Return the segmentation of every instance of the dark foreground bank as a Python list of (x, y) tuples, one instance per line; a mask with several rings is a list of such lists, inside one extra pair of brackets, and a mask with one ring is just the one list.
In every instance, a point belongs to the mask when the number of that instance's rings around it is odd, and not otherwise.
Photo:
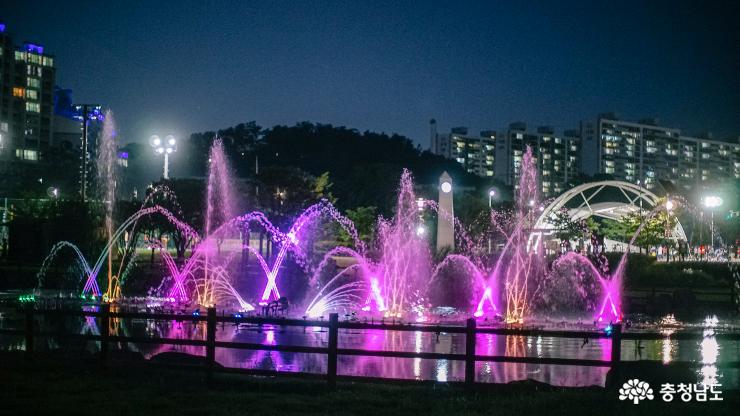
[(310, 414), (388, 416), (397, 415), (566, 415), (645, 414), (656, 415), (699, 414), (703, 416), (735, 414), (740, 398), (739, 392), (725, 391), (722, 402), (663, 402), (657, 392), (653, 401), (644, 401), (637, 405), (619, 399), (616, 391), (599, 388), (556, 388), (528, 382), (501, 386), (483, 386), (472, 392), (457, 386), (440, 384), (340, 383), (335, 391), (329, 391), (323, 381), (261, 377), (230, 374), (217, 374), (209, 381), (203, 373), (148, 365), (111, 365), (102, 370), (95, 362), (40, 355), (29, 363), (18, 353), (0, 353), (0, 415), (44, 414), (107, 415), (306, 415)]

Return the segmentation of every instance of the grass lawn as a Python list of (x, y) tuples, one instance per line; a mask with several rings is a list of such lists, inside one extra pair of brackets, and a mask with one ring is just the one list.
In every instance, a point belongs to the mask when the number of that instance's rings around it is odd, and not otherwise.
[(637, 405), (618, 401), (616, 392), (598, 388), (578, 389), (562, 389), (530, 384), (482, 387), (471, 393), (459, 387), (439, 384), (391, 384), (340, 382), (336, 391), (329, 391), (323, 382), (285, 378), (279, 379), (230, 374), (217, 374), (210, 383), (198, 372), (148, 366), (131, 366), (111, 365), (105, 370), (81, 361), (38, 357), (28, 364), (20, 354), (0, 353), (0, 415), (54, 414), (97, 415), (289, 415), (307, 414), (383, 416), (388, 415), (557, 415), (648, 414), (652, 416), (686, 414), (705, 416), (735, 414), (740, 397), (738, 392), (724, 391), (724, 402), (684, 403), (677, 399), (665, 404), (656, 393), (655, 400)]

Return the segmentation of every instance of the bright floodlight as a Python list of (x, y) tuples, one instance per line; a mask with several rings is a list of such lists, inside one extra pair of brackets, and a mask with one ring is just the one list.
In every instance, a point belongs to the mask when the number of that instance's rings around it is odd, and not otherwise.
[(176, 140), (173, 135), (169, 135), (166, 137), (167, 143), (169, 146), (173, 146), (176, 144)]
[(155, 148), (161, 146), (162, 142), (159, 136), (157, 135), (152, 135), (150, 138), (150, 145)]
[(452, 186), (450, 182), (449, 182), (446, 181), (441, 184), (441, 189), (444, 193), (448, 193), (451, 192), (452, 188)]
[(704, 205), (709, 208), (715, 208), (721, 206), (723, 202), (722, 198), (718, 196), (708, 196), (704, 198)]
[(419, 225), (416, 230), (416, 234), (419, 236), (421, 236), (425, 234), (426, 230), (424, 226), (423, 225)]
[(489, 191), (489, 196), (491, 197), (495, 196), (495, 191), (496, 190), (492, 189), (490, 190)]
[(162, 147), (158, 147), (157, 149), (156, 147), (156, 152), (161, 154), (164, 153), (164, 148)]
[(173, 152), (173, 148), (169, 147), (167, 148), (166, 149), (166, 153), (168, 153), (169, 154)]

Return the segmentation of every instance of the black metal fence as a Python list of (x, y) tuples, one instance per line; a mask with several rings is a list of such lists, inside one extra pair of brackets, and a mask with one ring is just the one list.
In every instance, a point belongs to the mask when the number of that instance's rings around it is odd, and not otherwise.
[[(248, 316), (218, 316), (215, 308), (208, 308), (205, 316), (186, 314), (110, 311), (110, 304), (102, 304), (98, 311), (64, 310), (59, 309), (39, 310), (30, 307), (25, 310), (25, 329), (0, 329), (0, 334), (25, 336), (25, 355), (30, 358), (34, 353), (34, 337), (39, 336), (65, 337), (100, 342), (99, 358), (103, 364), (108, 360), (110, 342), (150, 343), (166, 345), (184, 345), (205, 347), (205, 370), (210, 374), (214, 371), (234, 371), (272, 375), (308, 375), (304, 373), (223, 368), (216, 365), (215, 356), (216, 348), (275, 351), (279, 352), (323, 354), (327, 356), (327, 372), (324, 377), (330, 386), (336, 385), (338, 356), (363, 356), (401, 358), (411, 358), (464, 361), (465, 365), (464, 382), (471, 387), (475, 382), (475, 363), (480, 361), (511, 363), (607, 367), (618, 370), (621, 362), (621, 340), (649, 340), (664, 339), (665, 335), (659, 333), (633, 332), (623, 333), (621, 324), (614, 324), (611, 331), (576, 331), (511, 328), (477, 327), (475, 319), (468, 319), (465, 327), (460, 326), (340, 321), (337, 314), (330, 314), (329, 321)], [(490, 334), (506, 336), (537, 336), (578, 339), (589, 339), (610, 338), (612, 347), (610, 360), (494, 355), (476, 355), (476, 338), (477, 334)], [(397, 331), (416, 331), (465, 335), (465, 353), (413, 352), (338, 348), (339, 329)], [(274, 325), (290, 327), (320, 327), (328, 329), (328, 347), (287, 345), (216, 341), (216, 330), (219, 323)], [(110, 318), (206, 322), (206, 340), (123, 336), (110, 334)], [(61, 333), (53, 331), (36, 331), (34, 317), (38, 315), (60, 315), (84, 317), (98, 317), (101, 335)], [(673, 340), (701, 340), (703, 334), (678, 332), (669, 336)], [(720, 333), (715, 335), (717, 339), (740, 341), (740, 333)], [(740, 362), (725, 362), (724, 367), (740, 368)]]

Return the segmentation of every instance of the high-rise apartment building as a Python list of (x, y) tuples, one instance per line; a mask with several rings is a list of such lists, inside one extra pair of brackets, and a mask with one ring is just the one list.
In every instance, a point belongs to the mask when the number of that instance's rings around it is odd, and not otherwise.
[(431, 148), (433, 153), (455, 160), (465, 167), (467, 171), (482, 177), (492, 177), (508, 185), (517, 185), (519, 177), (522, 157), (528, 145), (532, 147), (540, 175), (540, 190), (545, 197), (555, 195), (567, 189), (569, 184), (580, 171), (580, 138), (577, 131), (570, 131), (562, 135), (555, 134), (553, 128), (541, 127), (533, 132), (528, 131), (525, 123), (518, 122), (512, 124), (500, 134), (493, 130), (482, 131), (479, 136), (469, 135), (466, 127), (451, 128), (450, 133), (436, 134), (436, 123), (432, 123), (432, 132)]
[(519, 179), (522, 159), (528, 145), (532, 149), (539, 175), (540, 191), (543, 196), (554, 196), (569, 188), (569, 185), (580, 172), (580, 136), (574, 131), (569, 131), (564, 134), (556, 134), (554, 128), (545, 126), (539, 127), (534, 131), (528, 131), (526, 123), (521, 122), (510, 123), (504, 139), (498, 142), (496, 150), (496, 157), (498, 161), (495, 177), (508, 185), (517, 186)]
[(446, 133), (440, 134), (436, 133), (436, 125), (432, 129), (431, 149), (433, 153), (452, 159), (463, 165), (468, 172), (484, 177), (493, 177), (495, 170), (495, 158), (496, 132), (490, 130), (481, 132), (479, 136), (469, 135), (467, 127), (458, 127), (451, 129), (451, 133)]
[(740, 178), (740, 141), (730, 142), (684, 136), (680, 129), (660, 126), (657, 120), (647, 119), (634, 122), (619, 120), (615, 114), (600, 114), (595, 122), (585, 120), (581, 125), (583, 172), (588, 175), (603, 174), (610, 175), (618, 180), (644, 184), (647, 189), (654, 189), (659, 186), (659, 181), (670, 181), (675, 185), (685, 189), (701, 186), (708, 181), (717, 181), (730, 178)]
[(54, 57), (44, 53), (44, 46), (25, 42), (22, 47), (15, 47), (11, 36), (5, 29), (5, 25), (0, 23), (0, 83), (2, 87), (0, 91), (0, 132), (2, 139), (0, 146), (0, 160), (37, 162), (53, 143), (52, 135), (53, 119), (53, 92), (55, 76)]

